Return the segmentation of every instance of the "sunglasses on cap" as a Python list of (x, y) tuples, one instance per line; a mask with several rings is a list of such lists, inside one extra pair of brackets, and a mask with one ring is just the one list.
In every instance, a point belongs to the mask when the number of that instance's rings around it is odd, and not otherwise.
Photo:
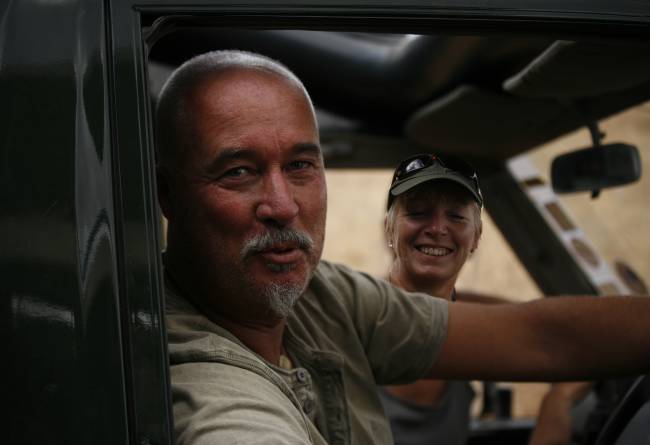
[[(461, 182), (472, 191), (480, 205), (482, 206), (482, 195), (475, 169), (467, 162), (455, 156), (440, 156), (432, 154), (418, 154), (403, 160), (395, 169), (391, 183), (391, 190), (399, 183), (436, 164), (443, 168), (445, 173), (451, 175), (455, 174), (460, 176), (465, 179)], [(392, 201), (392, 197), (389, 192), (389, 201)], [(440, 176), (441, 180), (445, 176)]]

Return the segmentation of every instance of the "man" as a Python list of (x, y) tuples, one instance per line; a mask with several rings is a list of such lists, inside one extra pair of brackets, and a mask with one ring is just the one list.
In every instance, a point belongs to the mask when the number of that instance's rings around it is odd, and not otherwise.
[(176, 440), (187, 444), (235, 443), (292, 444), (391, 444), (390, 432), (375, 389), (377, 384), (408, 382), (422, 377), (509, 380), (564, 380), (648, 371), (650, 301), (643, 298), (561, 298), (523, 304), (489, 306), (447, 302), (424, 295), (406, 294), (384, 282), (320, 260), (324, 234), (326, 195), (323, 162), (313, 107), (301, 82), (279, 63), (251, 53), (226, 51), (206, 54), (189, 61), (175, 72), (163, 89), (157, 114), (159, 200), (168, 222), (168, 245), (165, 257), (169, 343)]

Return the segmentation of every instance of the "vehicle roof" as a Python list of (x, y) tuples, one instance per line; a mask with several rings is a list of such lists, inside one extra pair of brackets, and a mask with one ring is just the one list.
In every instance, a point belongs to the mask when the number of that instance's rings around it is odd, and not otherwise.
[(185, 27), (169, 33), (154, 44), (149, 59), (160, 67), (173, 67), (195, 54), (213, 49), (236, 48), (264, 53), (285, 63), (301, 78), (311, 93), (318, 110), (324, 149), (329, 166), (389, 167), (407, 154), (425, 151), (461, 155), (479, 164), (507, 159), (577, 129), (650, 99), (650, 58), (643, 55), (650, 53), (650, 44), (624, 40), (558, 40), (547, 36), (469, 35), (427, 35), (287, 30), (252, 30), (223, 28)]

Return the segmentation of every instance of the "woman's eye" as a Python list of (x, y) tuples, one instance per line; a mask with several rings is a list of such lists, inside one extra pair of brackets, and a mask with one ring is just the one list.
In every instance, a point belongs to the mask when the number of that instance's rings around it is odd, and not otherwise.
[(412, 210), (414, 211), (409, 211), (405, 214), (408, 216), (413, 218), (417, 218), (425, 216), (425, 213), (427, 212), (416, 210)]

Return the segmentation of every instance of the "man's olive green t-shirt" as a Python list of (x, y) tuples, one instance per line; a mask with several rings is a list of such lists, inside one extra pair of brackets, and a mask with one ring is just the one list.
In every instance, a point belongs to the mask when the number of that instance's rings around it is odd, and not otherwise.
[(295, 368), (282, 371), (247, 348), (234, 335), (202, 316), (170, 283), (166, 285), (167, 323), (176, 443), (197, 445), (218, 444), (314, 444), (323, 445), (368, 444), (379, 445), (392, 443), (390, 428), (377, 393), (376, 385), (411, 382), (425, 375), (437, 358), (447, 331), (448, 309), (446, 301), (423, 294), (407, 293), (371, 276), (353, 271), (343, 266), (321, 261), (305, 293), (298, 301), (288, 321), (283, 341)]

